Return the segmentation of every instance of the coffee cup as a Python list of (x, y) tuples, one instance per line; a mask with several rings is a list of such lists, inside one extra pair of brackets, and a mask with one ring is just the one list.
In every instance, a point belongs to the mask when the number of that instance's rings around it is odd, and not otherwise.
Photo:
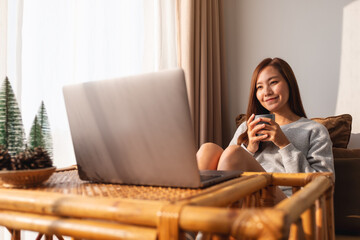
[[(260, 118), (268, 118), (274, 120), (275, 120), (275, 115), (273, 114), (262, 114), (258, 115), (255, 115), (255, 116), (254, 120)], [(269, 126), (269, 123), (264, 121), (259, 121), (261, 122), (257, 123), (257, 125), (260, 124), (268, 124)], [(258, 136), (264, 135), (262, 134), (255, 134)]]
[[(258, 115), (255, 115), (254, 121), (255, 120), (259, 118), (268, 118), (274, 121), (275, 119), (275, 115), (273, 114), (262, 114)], [(261, 121), (257, 124), (264, 124), (262, 123), (266, 124), (270, 124), (269, 123), (264, 121)]]

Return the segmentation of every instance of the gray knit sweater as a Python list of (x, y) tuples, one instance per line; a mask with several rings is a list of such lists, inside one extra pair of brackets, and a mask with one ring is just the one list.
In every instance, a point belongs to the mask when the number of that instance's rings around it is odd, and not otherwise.
[[(279, 149), (273, 142), (261, 142), (259, 149), (253, 156), (267, 172), (293, 173), (306, 172), (334, 172), (334, 167), (332, 151), (332, 143), (327, 129), (321, 124), (306, 118), (301, 118), (298, 120), (286, 125), (280, 126), (282, 130), (290, 142), (291, 143), (281, 149)], [(244, 121), (237, 129), (229, 145), (236, 145), (239, 135), (246, 131), (247, 127)], [(291, 188), (283, 188), (284, 193), (289, 196), (291, 193)]]

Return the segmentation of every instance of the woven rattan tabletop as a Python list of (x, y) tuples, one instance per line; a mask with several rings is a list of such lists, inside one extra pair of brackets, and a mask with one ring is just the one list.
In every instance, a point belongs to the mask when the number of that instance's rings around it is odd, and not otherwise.
[[(172, 188), (170, 187), (140, 186), (132, 185), (110, 184), (94, 183), (81, 180), (76, 169), (70, 169), (72, 170), (61, 171), (57, 171), (44, 183), (36, 187), (27, 188), (25, 189), (32, 190), (61, 193), (64, 194), (71, 194), (92, 197), (121, 198), (125, 198), (147, 200), (154, 200), (177, 201), (192, 197), (204, 191), (203, 189)], [(4, 188), (1, 185), (0, 188)]]

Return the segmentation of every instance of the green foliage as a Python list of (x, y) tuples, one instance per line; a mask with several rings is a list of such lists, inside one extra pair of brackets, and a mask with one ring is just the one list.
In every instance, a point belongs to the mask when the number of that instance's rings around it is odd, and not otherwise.
[(0, 92), (0, 143), (4, 148), (8, 150), (11, 155), (15, 155), (17, 153), (24, 150), (25, 146), (25, 134), (20, 111), (15, 95), (13, 91), (10, 83), (7, 77), (6, 77), (1, 87)]
[(35, 117), (30, 133), (28, 141), (30, 149), (34, 149), (36, 147), (41, 147), (45, 149), (50, 157), (52, 157), (52, 139), (50, 127), (48, 119), (47, 112), (43, 101), (41, 104), (37, 114)]
[(36, 147), (40, 147), (44, 148), (44, 139), (39, 121), (36, 115), (32, 125), (29, 136), (28, 144), (30, 149), (34, 149)]
[[(26, 146), (25, 141), (25, 134), (20, 111), (15, 96), (8, 78), (6, 77), (0, 89), (0, 145), (3, 149), (7, 149), (9, 153), (13, 156), (20, 152), (24, 151)], [(42, 102), (32, 125), (29, 136), (28, 142), (30, 150), (40, 146), (45, 149), (50, 157), (52, 158), (52, 140), (49, 122), (44, 102)]]

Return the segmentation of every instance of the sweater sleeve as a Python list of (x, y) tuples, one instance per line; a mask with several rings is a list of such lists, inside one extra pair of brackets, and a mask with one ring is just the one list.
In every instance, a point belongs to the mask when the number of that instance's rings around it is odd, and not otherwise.
[(306, 155), (298, 149), (291, 143), (285, 147), (279, 150), (282, 157), (283, 164), (286, 172), (292, 173), (301, 172), (334, 172), (334, 167), (332, 149), (332, 143), (328, 132), (326, 128), (322, 126), (319, 126), (311, 131), (309, 138), (309, 149)]
[(232, 145), (237, 145), (237, 140), (239, 136), (247, 130), (247, 127), (246, 122), (243, 122), (237, 129), (232, 139), (229, 144), (229, 146)]

